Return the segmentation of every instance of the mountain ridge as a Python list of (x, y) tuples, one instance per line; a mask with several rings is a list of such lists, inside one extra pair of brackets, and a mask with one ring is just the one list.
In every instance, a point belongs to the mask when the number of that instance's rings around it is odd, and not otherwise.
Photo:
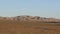
[(32, 16), (26, 15), (21, 15), (23, 16), (19, 16), (9, 17), (0, 17), (0, 20), (13, 20), (22, 21), (20, 20), (25, 21), (33, 21), (44, 22), (60, 22), (60, 19), (54, 18), (49, 18), (36, 16)]

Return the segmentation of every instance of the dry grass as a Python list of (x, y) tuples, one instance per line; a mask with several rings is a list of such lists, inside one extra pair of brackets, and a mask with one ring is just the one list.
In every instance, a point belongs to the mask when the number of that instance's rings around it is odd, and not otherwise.
[(0, 34), (60, 34), (60, 26), (55, 24), (48, 24), (36, 22), (29, 22), (17, 21), (13, 21), (7, 20), (9, 21), (4, 20), (0, 20)]

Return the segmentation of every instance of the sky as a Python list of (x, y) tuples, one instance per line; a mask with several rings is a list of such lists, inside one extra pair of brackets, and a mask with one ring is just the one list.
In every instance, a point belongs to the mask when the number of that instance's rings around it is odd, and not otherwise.
[(45, 17), (51, 17), (60, 18), (60, 0), (0, 0), (0, 16), (13, 16), (26, 15), (38, 16)]

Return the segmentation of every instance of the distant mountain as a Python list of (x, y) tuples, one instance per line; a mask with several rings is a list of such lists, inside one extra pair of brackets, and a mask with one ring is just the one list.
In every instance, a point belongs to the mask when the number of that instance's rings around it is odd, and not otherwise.
[(33, 21), (44, 22), (51, 22), (58, 23), (56, 22), (60, 23), (60, 19), (52, 18), (41, 17), (37, 16), (33, 16), (23, 15), (24, 16), (20, 16), (10, 17), (0, 17), (0, 20), (12, 20), (23, 21)]

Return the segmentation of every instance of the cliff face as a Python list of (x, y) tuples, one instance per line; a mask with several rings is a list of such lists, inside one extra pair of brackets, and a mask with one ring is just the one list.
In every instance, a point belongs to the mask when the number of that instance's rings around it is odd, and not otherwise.
[(41, 17), (37, 16), (18, 16), (14, 17), (0, 17), (0, 20), (13, 20), (22, 21), (20, 20), (25, 21), (34, 21), (45, 22), (60, 22), (60, 19), (50, 18)]

